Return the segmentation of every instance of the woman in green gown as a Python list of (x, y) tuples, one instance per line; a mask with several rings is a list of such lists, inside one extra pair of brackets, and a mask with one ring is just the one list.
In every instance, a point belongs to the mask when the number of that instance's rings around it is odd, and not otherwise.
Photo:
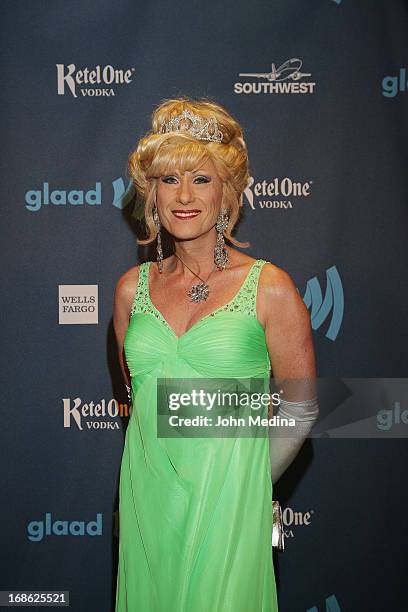
[[(124, 381), (131, 387), (132, 411), (126, 433), (120, 475), (119, 504), (119, 560), (116, 596), (116, 612), (276, 612), (278, 608), (272, 553), (272, 485), (268, 437), (229, 436), (221, 434), (160, 435), (158, 413), (158, 378), (170, 381), (177, 379), (258, 379), (268, 392), (271, 369), (278, 378), (314, 377), (315, 369), (309, 314), (288, 274), (264, 259), (255, 259), (224, 243), (224, 236), (233, 246), (246, 247), (231, 235), (242, 209), (242, 194), (249, 181), (247, 149), (240, 126), (226, 110), (213, 102), (178, 99), (165, 101), (154, 111), (151, 132), (142, 138), (129, 159), (129, 169), (135, 185), (145, 199), (145, 215), (148, 238), (141, 245), (157, 240), (157, 262), (146, 262), (127, 271), (116, 284), (114, 304), (114, 324)], [(161, 244), (163, 228), (174, 241), (174, 254), (163, 259)]]

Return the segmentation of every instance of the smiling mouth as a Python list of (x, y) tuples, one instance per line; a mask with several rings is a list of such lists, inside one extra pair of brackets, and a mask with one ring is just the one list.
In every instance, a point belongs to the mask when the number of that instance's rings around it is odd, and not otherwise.
[(191, 219), (198, 216), (199, 215), (201, 211), (199, 210), (193, 209), (195, 210), (187, 210), (189, 211), (183, 210), (172, 210), (172, 213), (176, 218), (181, 219)]

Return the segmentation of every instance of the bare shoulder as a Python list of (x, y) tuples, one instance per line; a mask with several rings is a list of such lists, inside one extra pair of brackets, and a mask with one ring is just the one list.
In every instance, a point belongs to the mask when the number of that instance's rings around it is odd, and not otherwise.
[(262, 267), (259, 279), (259, 293), (262, 293), (266, 298), (274, 296), (284, 296), (289, 294), (295, 290), (296, 292), (296, 287), (293, 280), (287, 272), (281, 268), (267, 261)]
[(232, 262), (232, 267), (235, 267), (237, 269), (244, 269), (248, 270), (250, 266), (254, 264), (257, 261), (256, 258), (250, 256), (235, 249), (230, 247), (228, 253), (229, 251), (230, 258)]
[(114, 300), (115, 308), (118, 308), (122, 311), (130, 312), (135, 293), (139, 277), (140, 264), (131, 268), (121, 275), (116, 284), (114, 294)]
[(316, 374), (316, 364), (310, 314), (293, 280), (287, 272), (268, 262), (263, 267), (259, 281), (259, 319), (264, 328), (266, 341), (274, 375), (276, 379), (295, 378), (313, 378)]
[(271, 263), (267, 262), (262, 268), (259, 279), (258, 294), (258, 310), (261, 323), (265, 324), (269, 321), (282, 321), (286, 319), (291, 321), (309, 318), (309, 313), (304, 303), (292, 278), (286, 271)]

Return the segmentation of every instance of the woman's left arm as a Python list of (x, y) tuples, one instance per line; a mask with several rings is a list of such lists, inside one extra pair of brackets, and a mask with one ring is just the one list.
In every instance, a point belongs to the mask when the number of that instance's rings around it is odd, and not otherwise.
[(259, 294), (259, 308), (264, 324), (266, 341), (276, 388), (281, 392), (279, 408), (275, 416), (294, 419), (294, 427), (269, 427), (272, 483), (274, 484), (295, 458), (318, 416), (318, 407), (315, 388), (316, 366), (310, 315), (291, 277), (284, 271), (271, 264), (266, 264), (260, 279)]

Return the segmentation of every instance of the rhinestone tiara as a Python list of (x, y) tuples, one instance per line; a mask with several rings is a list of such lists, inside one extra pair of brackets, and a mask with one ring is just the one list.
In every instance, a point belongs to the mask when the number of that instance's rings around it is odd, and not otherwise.
[(161, 134), (165, 133), (185, 131), (200, 140), (207, 140), (211, 141), (222, 142), (223, 138), (223, 134), (218, 125), (217, 120), (213, 117), (205, 119), (190, 112), (189, 110), (185, 109), (181, 114), (169, 120), (168, 122), (162, 121), (159, 130)]

